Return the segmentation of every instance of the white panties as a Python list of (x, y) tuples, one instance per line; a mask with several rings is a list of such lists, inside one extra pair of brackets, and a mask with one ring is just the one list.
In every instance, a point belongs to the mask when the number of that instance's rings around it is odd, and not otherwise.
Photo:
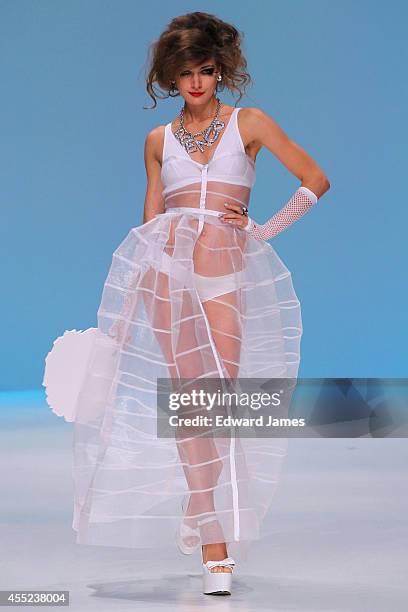
[[(216, 276), (204, 276), (194, 272), (195, 286), (202, 302), (212, 299), (220, 295), (236, 290), (241, 277), (242, 270), (231, 274)], [(185, 276), (185, 270), (181, 263), (175, 264), (172, 258), (167, 253), (163, 252), (162, 257), (162, 263), (160, 270), (182, 281)]]

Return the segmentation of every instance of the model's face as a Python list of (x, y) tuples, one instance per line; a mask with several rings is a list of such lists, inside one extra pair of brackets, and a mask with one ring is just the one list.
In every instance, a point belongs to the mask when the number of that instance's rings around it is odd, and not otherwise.
[[(214, 95), (217, 82), (217, 77), (219, 73), (216, 65), (214, 61), (210, 59), (197, 66), (184, 66), (178, 73), (175, 78), (176, 84), (180, 94), (185, 100), (188, 105), (202, 105), (209, 101)], [(192, 95), (195, 93), (200, 93), (203, 95)]]

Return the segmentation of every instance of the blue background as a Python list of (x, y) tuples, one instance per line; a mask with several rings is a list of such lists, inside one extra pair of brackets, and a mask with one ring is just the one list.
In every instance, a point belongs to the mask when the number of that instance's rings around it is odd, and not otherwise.
[[(214, 13), (244, 32), (243, 48), (254, 84), (238, 105), (262, 108), (317, 161), (331, 181), (331, 188), (307, 215), (270, 242), (292, 273), (296, 292), (301, 302), (304, 328), (300, 377), (406, 377), (407, 314), (406, 255), (404, 236), (407, 226), (406, 170), (407, 46), (406, 38), (407, 4), (403, 2), (257, 1), (252, 9), (248, 2), (160, 2), (104, 1), (0, 1), (1, 142), (0, 146), (1, 266), (1, 391), (41, 389), (45, 357), (54, 339), (68, 329), (85, 329), (96, 324), (96, 313), (113, 252), (132, 227), (142, 224), (146, 181), (143, 157), (144, 138), (150, 129), (173, 119), (181, 108), (182, 98), (159, 101), (156, 110), (142, 110), (152, 103), (145, 90), (144, 78), (148, 46), (174, 16), (197, 10)], [(286, 203), (300, 182), (265, 148), (257, 157), (257, 178), (250, 205), (251, 216), (262, 223)], [(220, 100), (234, 105), (234, 98), (225, 91)]]

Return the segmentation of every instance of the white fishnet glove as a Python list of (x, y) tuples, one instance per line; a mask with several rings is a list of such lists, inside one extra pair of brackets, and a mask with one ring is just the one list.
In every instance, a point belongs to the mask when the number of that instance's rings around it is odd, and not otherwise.
[(300, 186), (284, 207), (275, 214), (262, 225), (256, 223), (248, 215), (248, 223), (243, 229), (253, 235), (256, 239), (265, 241), (277, 235), (305, 214), (318, 200), (317, 196), (307, 187)]

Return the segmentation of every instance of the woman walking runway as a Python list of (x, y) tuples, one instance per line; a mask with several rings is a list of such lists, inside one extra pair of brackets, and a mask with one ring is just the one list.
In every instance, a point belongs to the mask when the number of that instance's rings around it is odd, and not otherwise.
[[(132, 228), (114, 252), (97, 315), (97, 332), (79, 392), (75, 412), (74, 453), (75, 508), (73, 524), (79, 544), (160, 548), (176, 543), (186, 555), (199, 549), (203, 558), (203, 593), (231, 593), (231, 575), (236, 561), (252, 541), (259, 538), (262, 521), (272, 499), (286, 451), (286, 438), (242, 436), (232, 427), (221, 434), (209, 429), (206, 436), (179, 426), (171, 436), (158, 434), (157, 379), (169, 379), (172, 390), (217, 389), (220, 378), (224, 389), (232, 389), (237, 379), (297, 378), (302, 330), (301, 311), (288, 269), (267, 240), (283, 230), (311, 208), (329, 187), (326, 176), (309, 155), (285, 135), (273, 119), (257, 108), (230, 107), (218, 97), (219, 86), (235, 91), (249, 79), (237, 29), (214, 16), (198, 12), (175, 18), (154, 45), (147, 85), (148, 92), (156, 100), (153, 83), (185, 100), (177, 118), (149, 132), (145, 142), (145, 160), (148, 179), (143, 224)], [(263, 145), (303, 182), (284, 207), (261, 225), (248, 215), (251, 190), (255, 181), (256, 156)], [(177, 417), (190, 415), (191, 406), (177, 410)], [(200, 406), (193, 414), (203, 416), (209, 412)]]

